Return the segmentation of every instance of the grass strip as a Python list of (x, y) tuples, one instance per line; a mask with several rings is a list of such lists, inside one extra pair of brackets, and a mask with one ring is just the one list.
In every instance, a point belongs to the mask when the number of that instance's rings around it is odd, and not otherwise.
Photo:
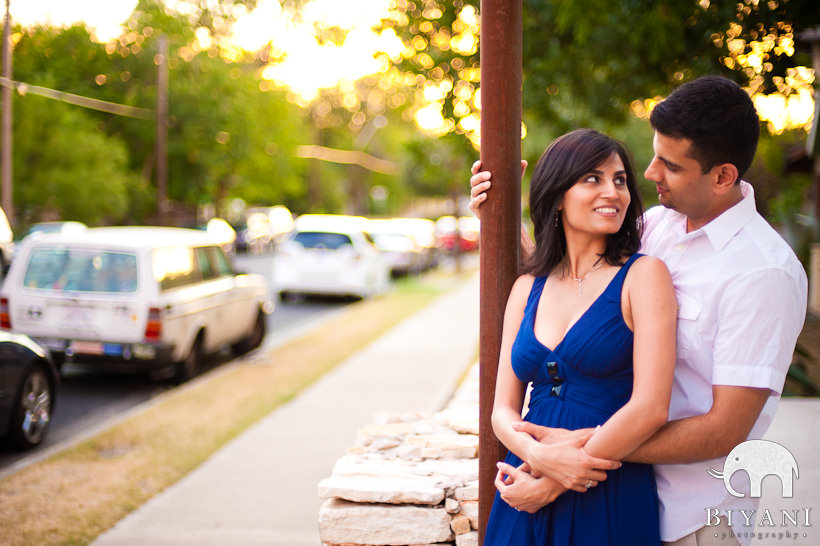
[(0, 480), (0, 543), (8, 546), (38, 544), (87, 544), (152, 497), (179, 480), (240, 433), (408, 316), (419, 310), (447, 289), (457, 286), (466, 276), (434, 272), (397, 283), (396, 288), (385, 296), (352, 304), (336, 317), (309, 334), (250, 361), (217, 373), (214, 377), (165, 394), (145, 410), (70, 448)]

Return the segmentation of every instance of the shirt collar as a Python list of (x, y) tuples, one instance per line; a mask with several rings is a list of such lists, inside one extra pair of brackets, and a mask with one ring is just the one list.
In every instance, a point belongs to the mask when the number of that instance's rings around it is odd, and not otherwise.
[(716, 251), (722, 249), (729, 241), (747, 222), (753, 218), (756, 213), (756, 209), (753, 186), (745, 181), (740, 181), (741, 187), (742, 197), (741, 201), (725, 211), (716, 218), (701, 228), (705, 232)]

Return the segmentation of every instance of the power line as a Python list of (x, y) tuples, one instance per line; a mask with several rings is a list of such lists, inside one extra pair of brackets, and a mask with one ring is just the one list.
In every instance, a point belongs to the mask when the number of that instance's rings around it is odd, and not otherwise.
[(316, 145), (304, 145), (296, 147), (296, 156), (303, 158), (312, 158), (336, 163), (349, 164), (355, 164), (372, 171), (387, 174), (394, 174), (396, 171), (396, 166), (393, 162), (381, 159), (357, 150), (352, 151), (335, 149)]
[(31, 85), (23, 82), (19, 82), (0, 76), (0, 85), (12, 89), (16, 89), (20, 95), (30, 94), (42, 96), (74, 105), (118, 115), (141, 119), (151, 120), (155, 118), (155, 112), (152, 110), (104, 101), (43, 87)]

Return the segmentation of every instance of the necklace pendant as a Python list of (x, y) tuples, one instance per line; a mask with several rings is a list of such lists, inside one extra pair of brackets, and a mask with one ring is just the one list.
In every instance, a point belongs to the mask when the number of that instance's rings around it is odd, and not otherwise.
[(581, 298), (582, 296), (582, 279), (576, 279), (576, 280), (578, 283), (578, 298)]

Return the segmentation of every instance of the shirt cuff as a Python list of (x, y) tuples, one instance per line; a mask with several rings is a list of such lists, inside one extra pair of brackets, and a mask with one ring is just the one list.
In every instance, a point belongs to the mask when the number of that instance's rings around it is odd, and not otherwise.
[(751, 366), (747, 365), (721, 365), (714, 368), (713, 373), (712, 384), (717, 385), (760, 388), (767, 388), (780, 395), (785, 381), (786, 374), (788, 367), (784, 370)]

